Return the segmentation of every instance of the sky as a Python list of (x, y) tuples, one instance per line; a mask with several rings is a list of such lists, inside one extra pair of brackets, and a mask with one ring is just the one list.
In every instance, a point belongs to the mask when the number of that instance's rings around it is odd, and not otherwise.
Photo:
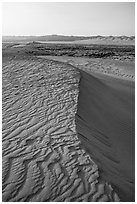
[(128, 3), (130, 2), (100, 2), (102, 3), (96, 2), (54, 2), (50, 3), (46, 2), (11, 2), (6, 2), (2, 4), (2, 35), (48, 35), (52, 34), (71, 35), (87, 36), (98, 35), (126, 35), (128, 36), (135, 35), (135, 2)]

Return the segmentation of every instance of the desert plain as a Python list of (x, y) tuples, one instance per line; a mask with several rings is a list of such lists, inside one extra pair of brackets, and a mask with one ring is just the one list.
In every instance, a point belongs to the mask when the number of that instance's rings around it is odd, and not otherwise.
[(50, 43), (34, 41), (29, 42), (19, 41), (3, 42), (2, 59), (2, 141), (3, 148), (2, 171), (3, 202), (9, 202), (98, 202), (104, 202), (135, 201), (135, 174), (135, 131), (135, 98), (135, 46), (126, 39), (126, 44), (122, 43), (121, 39), (111, 44), (109, 39), (106, 44), (97, 44), (87, 40), (79, 43)]

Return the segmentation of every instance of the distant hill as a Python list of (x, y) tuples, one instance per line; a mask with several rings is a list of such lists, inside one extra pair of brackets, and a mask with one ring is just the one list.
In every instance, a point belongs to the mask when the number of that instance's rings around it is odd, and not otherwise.
[(93, 38), (81, 40), (75, 41), (76, 44), (93, 44), (108, 45), (135, 45), (135, 37), (119, 36), (121, 37), (107, 37)]
[(47, 35), (45, 36), (3, 36), (2, 39), (3, 42), (8, 41), (8, 42), (21, 41), (71, 41), (82, 40), (86, 40), (92, 38), (90, 37), (75, 36), (71, 36), (55, 35)]
[(73, 36), (55, 35), (48, 35), (44, 36), (3, 36), (2, 38), (2, 42), (30, 42), (34, 41), (47, 42), (65, 42), (81, 44), (111, 44), (130, 45), (134, 45), (135, 43), (135, 36), (99, 36), (87, 36), (89, 37), (83, 36)]

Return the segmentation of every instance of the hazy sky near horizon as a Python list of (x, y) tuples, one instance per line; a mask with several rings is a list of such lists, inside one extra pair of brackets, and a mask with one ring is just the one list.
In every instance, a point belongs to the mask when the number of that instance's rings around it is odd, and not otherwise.
[(51, 34), (74, 35), (83, 35), (87, 36), (92, 35), (129, 35), (127, 36), (135, 35), (135, 3), (133, 2), (98, 2), (94, 3), (94, 2), (49, 2), (38, 2), (6, 2), (2, 4), (2, 35), (47, 35)]

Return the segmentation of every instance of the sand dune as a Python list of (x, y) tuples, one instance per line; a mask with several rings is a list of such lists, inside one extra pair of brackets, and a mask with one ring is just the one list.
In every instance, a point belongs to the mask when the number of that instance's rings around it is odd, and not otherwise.
[(53, 60), (57, 62), (63, 62), (67, 64), (69, 64), (81, 70), (83, 70), (92, 73), (100, 74), (100, 73), (105, 75), (106, 76), (113, 76), (113, 80), (114, 78), (125, 79), (131, 81), (135, 81), (135, 63), (129, 61), (128, 63), (125, 59), (124, 61), (109, 59), (92, 58), (82, 57), (77, 57), (59, 56), (38, 56), (41, 58), (49, 59)]
[(76, 116), (76, 125), (79, 137), (82, 142), (82, 145), (91, 156), (98, 166), (100, 171), (101, 177), (107, 180), (112, 183), (119, 195), (122, 201), (134, 201), (134, 174), (135, 170), (134, 167), (135, 147), (134, 124), (135, 118), (134, 111), (135, 113), (134, 106), (134, 82), (115, 78), (111, 77), (107, 77), (104, 75), (87, 72), (80, 70), (81, 78), (79, 87), (78, 110)]
[(135, 40), (125, 39), (115, 38), (114, 36), (114, 39), (112, 39), (108, 37), (109, 38), (105, 37), (107, 38), (101, 38), (93, 39), (81, 40), (75, 41), (72, 43), (81, 44), (92, 44), (107, 45), (135, 45)]
[(2, 114), (3, 142), (3, 158), (2, 173), (3, 201), (16, 202), (22, 201), (22, 202), (66, 201), (119, 201), (119, 197), (112, 188), (111, 185), (101, 178), (99, 172), (98, 168), (91, 158), (82, 147), (76, 132), (75, 117), (77, 109), (78, 86), (81, 73), (72, 66), (50, 60), (35, 58), (37, 57), (17, 56), (11, 59), (7, 57), (3, 57), (3, 77), (2, 106), (3, 110)]

